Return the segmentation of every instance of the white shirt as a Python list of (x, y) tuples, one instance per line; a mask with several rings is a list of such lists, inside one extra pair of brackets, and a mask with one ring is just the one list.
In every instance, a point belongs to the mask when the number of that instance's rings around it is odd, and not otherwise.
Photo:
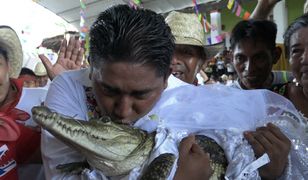
[[(272, 86), (275, 85), (284, 84), (288, 82), (292, 82), (293, 76), (291, 72), (285, 71), (272, 71), (273, 78), (272, 85)], [(239, 79), (236, 80), (232, 83), (227, 84), (227, 86), (233, 87), (234, 88), (243, 89), (239, 83)]]

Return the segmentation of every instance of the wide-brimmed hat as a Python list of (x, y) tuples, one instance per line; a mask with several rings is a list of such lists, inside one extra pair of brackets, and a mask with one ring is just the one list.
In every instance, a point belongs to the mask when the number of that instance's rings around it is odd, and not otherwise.
[(218, 43), (211, 45), (206, 45), (205, 42), (205, 35), (203, 27), (198, 18), (196, 14), (190, 13), (184, 13), (175, 11), (171, 11), (168, 15), (165, 20), (171, 29), (172, 33), (175, 38), (175, 44), (201, 46), (205, 48), (205, 50), (207, 58), (211, 58), (213, 57), (219, 52), (223, 50), (225, 46), (224, 42)]
[(196, 14), (188, 13), (184, 13), (173, 11), (168, 14), (165, 20), (171, 29), (172, 33), (175, 38), (175, 43), (177, 44), (190, 45), (200, 46), (204, 46), (205, 44), (204, 37), (205, 39), (203, 27), (198, 18)]
[(46, 68), (45, 67), (42, 62), (38, 62), (35, 67), (34, 72), (36, 76), (46, 76), (47, 74)]
[(8, 59), (10, 66), (9, 76), (12, 78), (16, 78), (18, 77), (21, 70), (23, 60), (23, 56), (22, 47), (19, 39), (17, 34), (16, 33), (11, 27), (2, 25), (1, 27), (0, 25), (0, 48), (1, 48), (6, 51)]

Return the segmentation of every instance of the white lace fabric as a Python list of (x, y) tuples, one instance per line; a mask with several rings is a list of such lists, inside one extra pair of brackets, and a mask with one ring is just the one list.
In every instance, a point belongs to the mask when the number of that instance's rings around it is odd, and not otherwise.
[[(138, 179), (142, 171), (154, 158), (163, 153), (172, 153), (178, 156), (178, 145), (181, 140), (189, 134), (200, 134), (205, 135), (213, 139), (223, 148), (229, 164), (226, 171), (225, 179), (234, 179), (239, 180), (243, 179), (256, 180), (260, 179), (257, 168), (268, 162), (267, 154), (256, 160), (253, 150), (243, 136), (243, 132), (253, 130), (270, 122), (278, 126), (281, 130), (292, 142), (292, 147), (288, 157), (289, 161), (283, 174), (279, 179), (292, 179), (301, 180), (308, 179), (308, 134), (307, 121), (294, 107), (289, 101), (281, 96), (266, 90), (251, 90), (247, 91), (230, 88), (221, 85), (203, 86), (198, 88), (187, 85), (165, 91), (160, 100), (149, 114), (137, 122), (135, 126), (151, 132), (156, 130), (156, 144), (148, 160), (142, 167), (138, 167), (132, 170), (130, 174), (124, 177), (114, 177), (110, 179), (126, 179), (133, 180)], [(169, 178), (172, 180), (176, 170), (176, 163), (175, 162)]]

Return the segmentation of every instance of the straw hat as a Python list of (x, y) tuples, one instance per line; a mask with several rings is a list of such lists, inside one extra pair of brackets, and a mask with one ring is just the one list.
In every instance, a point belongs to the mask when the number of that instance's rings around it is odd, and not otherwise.
[(188, 45), (201, 46), (205, 48), (205, 51), (208, 58), (211, 58), (215, 56), (218, 52), (223, 50), (224, 48), (224, 42), (219, 43), (211, 45), (205, 45), (205, 36), (203, 27), (198, 18), (196, 14), (190, 13), (184, 13), (173, 11), (168, 14), (168, 15), (165, 20), (171, 29), (172, 33), (175, 38), (175, 43), (178, 44)]
[(34, 72), (36, 76), (46, 76), (47, 74), (46, 68), (45, 67), (42, 62), (38, 62), (35, 67)]
[(200, 23), (198, 18), (196, 14), (187, 13), (175, 12), (177, 11), (172, 11), (166, 18), (165, 20), (171, 29), (172, 33), (175, 38), (175, 43), (178, 44), (191, 45), (200, 46), (204, 46), (205, 44), (204, 37), (204, 32), (202, 24)]
[(12, 78), (16, 78), (18, 77), (21, 70), (23, 60), (23, 56), (22, 47), (19, 39), (17, 34), (16, 33), (11, 27), (7, 26), (0, 26), (0, 48), (4, 49), (7, 53), (9, 64), (10, 62), (10, 67), (9, 76)]

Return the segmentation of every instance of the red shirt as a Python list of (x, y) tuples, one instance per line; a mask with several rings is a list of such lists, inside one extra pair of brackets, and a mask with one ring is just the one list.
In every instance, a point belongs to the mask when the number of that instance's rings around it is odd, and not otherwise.
[(35, 151), (39, 148), (40, 144), (40, 133), (21, 124), (16, 122), (15, 120), (24, 121), (30, 118), (29, 114), (14, 107), (19, 103), (22, 92), (23, 81), (15, 79), (11, 79), (11, 83), (17, 90), (17, 94), (13, 101), (0, 107), (0, 180), (13, 180), (18, 179), (17, 168), (17, 163), (22, 163), (28, 160)]

